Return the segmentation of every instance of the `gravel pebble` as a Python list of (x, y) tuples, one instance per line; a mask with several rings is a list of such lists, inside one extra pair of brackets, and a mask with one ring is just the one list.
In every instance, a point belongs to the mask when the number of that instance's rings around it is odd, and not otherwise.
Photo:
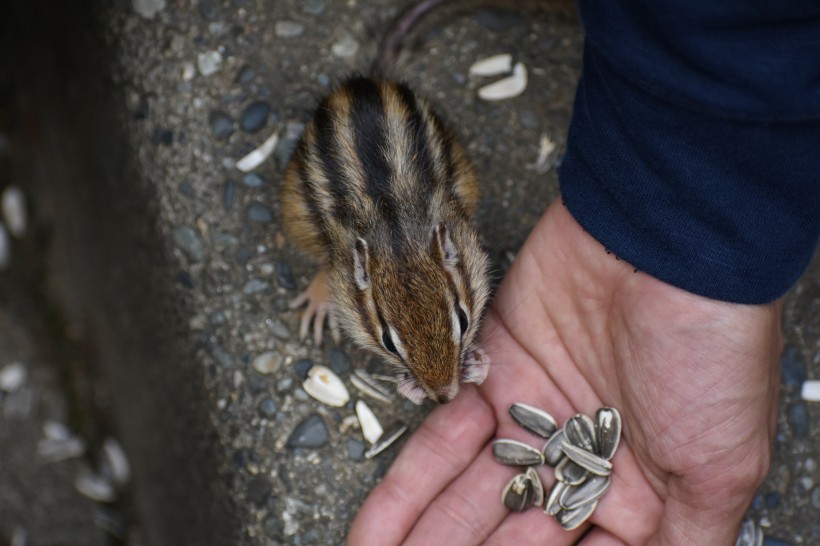
[(253, 222), (262, 223), (269, 223), (273, 221), (273, 212), (268, 206), (257, 202), (250, 205), (247, 210), (248, 219)]
[(25, 383), (27, 376), (27, 371), (25, 366), (19, 362), (13, 362), (3, 367), (0, 371), (0, 390), (4, 391), (8, 393), (17, 391)]
[(222, 347), (214, 346), (211, 350), (211, 355), (220, 365), (222, 367), (227, 369), (233, 367), (234, 363), (233, 357), (226, 351)]
[(811, 496), (811, 503), (814, 508), (820, 511), (820, 486), (816, 486), (813, 490)]
[(300, 359), (296, 362), (294, 366), (297, 376), (303, 381), (307, 378), (307, 374), (310, 369), (314, 364), (313, 360), (304, 358), (306, 359)]
[(354, 56), (357, 52), (359, 48), (359, 44), (353, 36), (345, 32), (331, 47), (331, 51), (334, 56), (340, 58), (349, 58)]
[(316, 15), (321, 14), (324, 10), (326, 6), (326, 0), (304, 0), (302, 7), (303, 11), (312, 15)]
[(232, 207), (234, 201), (235, 189), (235, 182), (229, 179), (225, 181), (223, 188), (223, 206), (226, 211)]
[(152, 19), (157, 13), (165, 8), (165, 0), (133, 0), (133, 8), (136, 13), (142, 17), (148, 19)]
[(780, 503), (780, 494), (777, 492), (770, 492), (765, 495), (764, 499), (766, 507), (771, 509), (776, 508)]
[(261, 279), (251, 279), (247, 281), (243, 287), (243, 293), (247, 295), (251, 295), (263, 291), (268, 288), (269, 284)]
[(288, 446), (294, 448), (318, 448), (324, 445), (328, 442), (329, 436), (328, 431), (322, 418), (317, 414), (312, 414), (302, 421), (293, 431), (287, 441)]
[(221, 111), (212, 111), (209, 116), (209, 122), (213, 135), (219, 140), (227, 140), (234, 131), (234, 123), (231, 117), (227, 114)]
[(800, 387), (807, 377), (807, 373), (806, 364), (799, 349), (793, 346), (788, 346), (784, 351), (781, 358), (781, 377), (783, 385), (789, 387)]
[(263, 101), (255, 101), (246, 107), (241, 114), (240, 119), (240, 126), (242, 130), (248, 133), (254, 133), (259, 131), (266, 125), (270, 111), (270, 105)]
[(792, 542), (787, 541), (772, 537), (765, 536), (763, 542), (763, 546), (793, 546)]
[(355, 461), (360, 461), (364, 460), (364, 453), (366, 447), (364, 443), (356, 439), (348, 439), (346, 443), (349, 457)]
[(806, 438), (808, 435), (809, 426), (808, 419), (808, 413), (807, 406), (801, 402), (791, 405), (788, 409), (787, 417), (792, 431), (797, 438)]
[(268, 324), (273, 334), (277, 337), (284, 340), (290, 339), (291, 334), (289, 329), (287, 327), (281, 320), (276, 319), (274, 320), (270, 320)]
[(251, 82), (255, 79), (256, 75), (256, 71), (252, 67), (248, 65), (243, 65), (240, 69), (237, 74), (234, 81), (241, 85), (245, 85)]
[(259, 407), (259, 412), (264, 416), (270, 418), (274, 418), (276, 414), (277, 410), (277, 406), (275, 402), (270, 398), (266, 398), (260, 402)]
[(200, 72), (204, 76), (209, 76), (219, 71), (221, 68), (223, 60), (221, 52), (214, 50), (197, 54), (197, 66)]
[(288, 290), (294, 290), (297, 288), (297, 284), (290, 268), (285, 262), (277, 260), (275, 263), (275, 267), (277, 280), (280, 286)]
[(283, 360), (282, 356), (278, 353), (274, 351), (267, 351), (255, 357), (252, 363), (252, 367), (260, 374), (273, 374), (279, 369)]
[(260, 187), (266, 182), (260, 175), (251, 172), (244, 175), (242, 179), (243, 184), (249, 187)]
[(254, 504), (258, 506), (264, 506), (272, 490), (271, 484), (268, 479), (259, 477), (251, 480), (248, 484), (246, 491), (247, 498)]
[(188, 226), (178, 226), (173, 229), (172, 236), (174, 242), (179, 249), (191, 260), (195, 262), (201, 262), (204, 257), (204, 246), (198, 232), (194, 229)]
[(304, 24), (295, 21), (285, 20), (280, 20), (275, 23), (274, 27), (274, 31), (277, 37), (284, 38), (292, 38), (297, 37), (303, 34), (305, 29)]
[(211, 0), (200, 0), (198, 5), (199, 11), (203, 18), (209, 21), (215, 20), (216, 16), (216, 10)]
[(340, 350), (335, 348), (332, 348), (327, 351), (326, 357), (330, 367), (334, 372), (340, 375), (347, 373), (351, 367), (351, 361), (347, 354)]

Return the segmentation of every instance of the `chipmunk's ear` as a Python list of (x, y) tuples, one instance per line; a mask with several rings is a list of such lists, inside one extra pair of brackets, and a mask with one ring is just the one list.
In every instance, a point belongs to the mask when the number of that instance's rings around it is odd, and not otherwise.
[(356, 285), (360, 290), (365, 290), (371, 286), (371, 279), (368, 270), (369, 255), (368, 254), (368, 247), (366, 242), (363, 238), (358, 238), (355, 244), (354, 257), (354, 277)]
[(458, 262), (458, 255), (455, 246), (449, 236), (448, 230), (443, 222), (439, 222), (433, 230), (431, 243), (431, 247), (435, 255), (440, 258), (446, 269), (454, 269)]

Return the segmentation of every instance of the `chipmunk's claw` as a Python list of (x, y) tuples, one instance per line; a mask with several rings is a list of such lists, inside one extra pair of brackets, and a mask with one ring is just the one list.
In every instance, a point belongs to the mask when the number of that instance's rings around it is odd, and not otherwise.
[(334, 312), (334, 302), (327, 281), (327, 274), (321, 269), (311, 282), (307, 289), (301, 293), (288, 304), (291, 309), (295, 309), (305, 304), (308, 304), (301, 317), (299, 332), (299, 339), (304, 340), (309, 334), (311, 322), (313, 322), (313, 338), (316, 345), (321, 344), (323, 333), (324, 324), (327, 319), (331, 332), (332, 338), (338, 343), (340, 339), (340, 334)]

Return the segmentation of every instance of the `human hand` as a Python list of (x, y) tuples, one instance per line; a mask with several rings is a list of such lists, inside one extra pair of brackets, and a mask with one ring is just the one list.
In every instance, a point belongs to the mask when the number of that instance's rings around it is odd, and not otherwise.
[[(404, 447), (382, 482), (374, 489), (359, 512), (348, 537), (349, 546), (369, 545), (578, 544), (597, 546), (622, 544), (705, 545), (734, 545), (742, 518), (769, 466), (779, 387), (778, 358), (782, 345), (780, 330), (781, 305), (745, 306), (705, 299), (658, 281), (610, 255), (578, 225), (563, 205), (554, 202), (528, 239), (501, 286), (484, 323), (484, 345), (493, 363), (487, 380), (480, 387), (466, 386), (453, 402), (435, 409)], [(493, 459), (489, 442), (495, 437), (515, 438), (539, 446), (538, 441), (514, 423), (507, 410), (516, 401), (548, 410), (560, 424), (577, 412), (593, 415), (599, 406), (613, 406), (623, 414), (623, 441), (613, 460), (612, 484), (589, 521), (574, 531), (562, 530), (555, 519), (534, 508), (515, 515), (502, 506), (499, 492), (519, 469), (502, 466)], [(540, 468), (547, 489), (554, 479), (548, 467)]]

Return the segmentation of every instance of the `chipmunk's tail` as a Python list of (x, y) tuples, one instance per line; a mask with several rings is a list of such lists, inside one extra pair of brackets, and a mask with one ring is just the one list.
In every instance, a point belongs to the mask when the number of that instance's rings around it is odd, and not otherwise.
[(371, 68), (371, 76), (378, 78), (389, 78), (405, 40), (411, 31), (419, 22), (423, 18), (435, 8), (442, 4), (453, 0), (419, 0), (407, 8), (392, 24), (384, 35), (379, 47), (378, 55)]

